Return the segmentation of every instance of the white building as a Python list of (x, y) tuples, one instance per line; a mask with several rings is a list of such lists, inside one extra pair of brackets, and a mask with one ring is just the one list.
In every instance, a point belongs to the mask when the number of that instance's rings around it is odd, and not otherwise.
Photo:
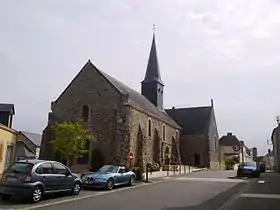
[[(253, 154), (252, 149), (250, 149), (247, 147), (245, 145), (243, 141), (239, 141), (237, 137), (231, 133), (227, 133), (227, 135), (222, 136), (219, 140), (220, 148), (221, 160), (226, 160), (224, 159), (230, 158), (236, 156), (239, 158), (239, 162), (253, 161)], [(238, 148), (240, 150), (235, 150)], [(242, 154), (243, 152), (243, 156)]]

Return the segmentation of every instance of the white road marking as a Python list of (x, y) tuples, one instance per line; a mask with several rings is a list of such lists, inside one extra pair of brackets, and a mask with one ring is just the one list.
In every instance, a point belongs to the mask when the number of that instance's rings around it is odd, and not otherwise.
[(265, 182), (265, 180), (260, 180), (259, 179), (258, 184), (264, 184)]
[(245, 181), (249, 183), (248, 184), (244, 186), (247, 186), (245, 187), (244, 187), (238, 192), (225, 202), (217, 209), (219, 210), (227, 210), (229, 206), (237, 200), (244, 191), (245, 191), (246, 187), (250, 187), (254, 182)]
[(255, 194), (243, 193), (245, 194), (241, 194), (240, 197), (253, 198), (261, 198), (276, 199), (280, 199), (280, 194)]
[(178, 177), (180, 178), (176, 178), (175, 180), (186, 181), (199, 181), (214, 182), (229, 182), (233, 183), (248, 182), (248, 181), (241, 179), (234, 179), (218, 178), (199, 178), (183, 177)]

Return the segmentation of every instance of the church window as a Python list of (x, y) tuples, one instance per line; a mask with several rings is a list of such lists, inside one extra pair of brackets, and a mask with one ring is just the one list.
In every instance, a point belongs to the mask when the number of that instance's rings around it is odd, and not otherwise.
[(164, 142), (166, 139), (166, 126), (164, 123), (162, 131), (162, 138)]
[(148, 136), (151, 137), (152, 133), (152, 124), (151, 119), (148, 119)]
[(89, 106), (85, 105), (84, 105), (82, 109), (82, 117), (85, 122), (87, 122), (89, 119)]

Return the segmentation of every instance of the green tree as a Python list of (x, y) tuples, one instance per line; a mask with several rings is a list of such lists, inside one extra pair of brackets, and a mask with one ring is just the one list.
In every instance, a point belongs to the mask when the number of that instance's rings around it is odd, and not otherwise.
[(89, 151), (86, 147), (88, 142), (86, 141), (92, 141), (90, 142), (97, 141), (97, 139), (92, 135), (91, 135), (87, 129), (85, 129), (82, 121), (76, 121), (72, 122), (65, 122), (57, 125), (57, 126), (55, 130), (55, 138), (51, 141), (54, 152), (60, 156), (58, 160), (62, 162), (64, 159), (66, 162), (67, 166), (70, 166), (70, 162), (77, 159), (83, 155), (89, 153)]

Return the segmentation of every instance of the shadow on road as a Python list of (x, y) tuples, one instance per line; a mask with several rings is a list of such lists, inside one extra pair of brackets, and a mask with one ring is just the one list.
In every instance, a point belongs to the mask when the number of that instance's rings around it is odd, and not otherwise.
[[(31, 204), (31, 201), (25, 198), (19, 197), (13, 197), (7, 201), (1, 201), (1, 205), (22, 205)], [(70, 196), (72, 196), (68, 194), (70, 193), (55, 193), (57, 194), (46, 195), (44, 196), (42, 201), (48, 201), (52, 199), (56, 199), (59, 198), (61, 199), (66, 198)]]
[(161, 209), (163, 210), (216, 210), (232, 197), (233, 195), (238, 193), (246, 184), (247, 183), (240, 183), (238, 184), (232, 188), (226, 191), (222, 192), (214, 197), (198, 205), (192, 206), (182, 207), (171, 207)]

